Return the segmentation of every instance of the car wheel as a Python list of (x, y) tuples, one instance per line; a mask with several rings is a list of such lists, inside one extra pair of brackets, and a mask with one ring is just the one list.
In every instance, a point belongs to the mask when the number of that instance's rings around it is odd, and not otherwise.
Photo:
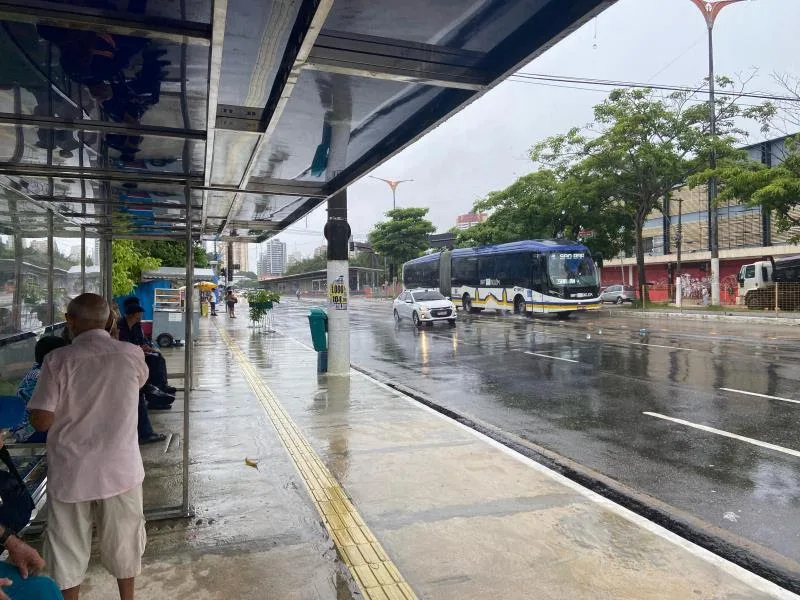
[(615, 302), (615, 304), (619, 305), (623, 304), (624, 301), (622, 297), (620, 296), (618, 296)]
[(401, 318), (397, 310), (395, 308), (393, 315), (394, 313), (394, 318), (396, 323), (397, 321), (399, 323), (401, 320)]
[(456, 325), (456, 319), (451, 319), (447, 321), (451, 327), (455, 327)]
[(514, 314), (525, 314), (525, 299), (521, 296), (516, 296), (514, 303)]
[(413, 323), (416, 327), (421, 327), (422, 323), (416, 311), (414, 311), (412, 315), (412, 319)]
[(164, 348), (172, 346), (174, 344), (174, 340), (173, 336), (167, 333), (162, 333), (156, 338), (156, 342), (159, 347)]

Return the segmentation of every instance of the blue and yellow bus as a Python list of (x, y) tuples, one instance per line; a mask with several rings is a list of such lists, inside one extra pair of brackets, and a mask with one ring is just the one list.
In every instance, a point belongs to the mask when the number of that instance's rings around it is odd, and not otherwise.
[(486, 309), (512, 310), (516, 313), (556, 313), (564, 315), (574, 311), (596, 310), (600, 308), (598, 272), (590, 250), (579, 243), (561, 240), (531, 240), (504, 244), (447, 251), (414, 259), (403, 266), (403, 284), (408, 289), (420, 288), (437, 289), (467, 312), (476, 312)]

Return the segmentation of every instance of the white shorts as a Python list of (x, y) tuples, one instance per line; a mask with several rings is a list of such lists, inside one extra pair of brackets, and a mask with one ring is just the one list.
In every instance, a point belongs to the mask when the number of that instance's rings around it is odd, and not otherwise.
[(61, 502), (51, 497), (48, 498), (48, 518), (44, 549), (44, 556), (49, 573), (63, 591), (80, 585), (85, 577), (91, 555), (93, 522), (98, 530), (101, 563), (118, 579), (126, 579), (138, 576), (141, 571), (141, 560), (146, 544), (146, 536), (143, 506), (142, 485), (114, 497), (102, 500), (72, 503)]

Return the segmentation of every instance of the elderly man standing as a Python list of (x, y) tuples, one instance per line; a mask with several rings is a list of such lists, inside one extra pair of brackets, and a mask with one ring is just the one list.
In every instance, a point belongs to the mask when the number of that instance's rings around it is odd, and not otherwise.
[(85, 293), (71, 301), (67, 310), (67, 323), (74, 340), (72, 345), (52, 351), (45, 359), (36, 389), (29, 403), (31, 425), (39, 431), (47, 431), (49, 512), (45, 548), (45, 559), (66, 600), (77, 599), (90, 560), (93, 519), (97, 525), (102, 564), (117, 578), (121, 600), (134, 599), (134, 579), (140, 572), (146, 540), (142, 493), (144, 470), (137, 437), (137, 414), (140, 389), (147, 381), (148, 371), (141, 351), (131, 344), (114, 340), (104, 328), (109, 315), (109, 306), (101, 296)]

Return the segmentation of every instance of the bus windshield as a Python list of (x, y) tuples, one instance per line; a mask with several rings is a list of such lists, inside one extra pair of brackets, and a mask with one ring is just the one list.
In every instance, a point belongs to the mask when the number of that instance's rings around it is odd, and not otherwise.
[(598, 286), (598, 278), (596, 270), (590, 254), (582, 252), (554, 252), (548, 256), (548, 274), (553, 285), (560, 286)]

